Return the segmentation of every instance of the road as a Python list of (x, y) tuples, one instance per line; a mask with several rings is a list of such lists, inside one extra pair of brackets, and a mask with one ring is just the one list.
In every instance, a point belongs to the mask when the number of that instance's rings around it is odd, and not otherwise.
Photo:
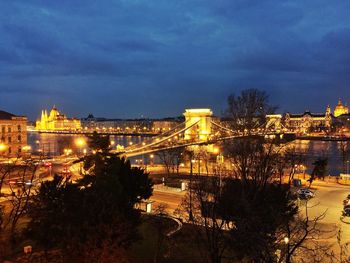
[[(326, 238), (330, 241), (336, 242), (336, 233), (340, 226), (342, 233), (341, 238), (342, 243), (350, 242), (350, 219), (346, 218), (342, 221), (340, 220), (342, 212), (343, 206), (342, 202), (350, 192), (350, 186), (346, 186), (331, 182), (327, 183), (320, 181), (314, 183), (312, 187), (315, 187), (315, 197), (310, 200), (308, 204), (309, 209), (308, 210), (309, 218), (313, 218), (320, 215), (325, 212), (325, 216), (323, 220), (321, 220), (322, 229), (331, 231), (330, 230), (334, 229), (333, 233), (325, 233), (324, 236)], [(349, 222), (349, 224), (342, 222)]]
[[(313, 186), (316, 196), (308, 202), (308, 213), (310, 220), (325, 213), (324, 218), (319, 223), (319, 227), (322, 231), (320, 238), (321, 241), (325, 241), (334, 244), (334, 250), (338, 250), (337, 243), (337, 234), (340, 227), (342, 232), (341, 237), (341, 242), (342, 244), (350, 242), (350, 220), (346, 218), (349, 224), (344, 223), (340, 220), (342, 208), (343, 208), (342, 202), (350, 192), (350, 186), (345, 186), (334, 183), (327, 183), (320, 181), (315, 181)], [(171, 215), (173, 215), (174, 211), (178, 208), (186, 194), (186, 191), (180, 192), (169, 188), (169, 190), (165, 187), (159, 187), (157, 186), (154, 191), (151, 200), (155, 201), (154, 206), (155, 208), (160, 204), (166, 204), (166, 211)], [(302, 213), (305, 211), (305, 207), (301, 205), (300, 209)]]
[(165, 205), (166, 211), (168, 214), (173, 215), (175, 210), (178, 208), (186, 194), (185, 190), (181, 192), (170, 188), (162, 187), (156, 187), (153, 192), (153, 196), (149, 199), (156, 202), (154, 204), (155, 208), (159, 206), (160, 204)]

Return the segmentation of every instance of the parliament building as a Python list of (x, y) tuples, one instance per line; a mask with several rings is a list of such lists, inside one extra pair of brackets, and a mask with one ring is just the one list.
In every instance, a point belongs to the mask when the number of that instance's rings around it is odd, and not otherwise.
[(80, 119), (73, 118), (69, 118), (65, 115), (59, 112), (55, 106), (51, 109), (51, 110), (49, 114), (48, 115), (46, 110), (42, 111), (40, 119), (36, 121), (36, 129), (40, 131), (41, 130), (77, 130), (81, 129), (81, 123)]

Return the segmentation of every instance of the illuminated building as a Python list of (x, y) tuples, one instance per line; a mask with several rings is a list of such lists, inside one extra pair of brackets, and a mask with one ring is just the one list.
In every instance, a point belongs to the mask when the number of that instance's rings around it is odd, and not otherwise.
[(155, 133), (159, 133), (168, 131), (172, 129), (182, 122), (184, 120), (181, 118), (175, 118), (153, 119), (111, 119), (105, 118), (95, 117), (91, 114), (86, 118), (82, 118), (82, 127), (90, 129), (107, 130), (111, 129), (115, 131), (129, 133), (145, 133), (150, 132)]
[(307, 111), (302, 114), (294, 114), (286, 113), (284, 117), (284, 126), (290, 131), (301, 133), (328, 131), (330, 130), (332, 122), (332, 117), (331, 110), (330, 106), (328, 106), (325, 113), (312, 113), (309, 111)]
[(59, 112), (55, 106), (54, 106), (50, 112), (49, 116), (46, 110), (42, 111), (41, 116), (41, 117), (36, 123), (36, 129), (39, 130), (77, 130), (81, 129), (81, 122), (79, 119), (73, 118), (68, 118), (63, 114)]
[(185, 121), (187, 130), (185, 132), (185, 140), (189, 140), (194, 139), (198, 137), (200, 139), (198, 140), (206, 141), (211, 133), (211, 120), (213, 113), (210, 109), (186, 109), (184, 114), (183, 114), (185, 117)]
[(26, 128), (27, 122), (27, 118), (23, 116), (17, 116), (13, 114), (4, 111), (0, 111), (0, 156), (5, 157), (13, 157), (20, 156), (25, 153), (26, 150), (30, 150), (27, 144), (27, 133)]
[(335, 106), (334, 115), (336, 117), (338, 117), (344, 114), (348, 114), (349, 112), (348, 107), (347, 105), (343, 105), (341, 100), (340, 98), (336, 107)]

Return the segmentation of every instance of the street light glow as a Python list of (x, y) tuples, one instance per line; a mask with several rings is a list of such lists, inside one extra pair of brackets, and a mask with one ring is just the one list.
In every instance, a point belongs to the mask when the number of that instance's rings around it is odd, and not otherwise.
[(78, 147), (83, 147), (86, 143), (84, 139), (82, 138), (78, 138), (78, 140), (77, 138), (75, 142)]
[(285, 244), (288, 244), (289, 243), (289, 239), (290, 238), (286, 237), (284, 239)]
[(0, 152), (3, 151), (5, 151), (7, 148), (6, 144), (2, 143), (0, 143)]

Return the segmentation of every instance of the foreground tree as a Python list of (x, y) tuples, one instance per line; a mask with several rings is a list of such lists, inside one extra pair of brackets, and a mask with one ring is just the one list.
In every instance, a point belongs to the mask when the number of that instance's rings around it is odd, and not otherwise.
[(129, 162), (118, 156), (108, 152), (107, 137), (102, 138), (94, 136), (90, 142), (90, 147), (94, 150), (95, 154), (84, 158), (84, 167), (87, 172), (82, 179), (75, 183), (57, 176), (51, 181), (42, 183), (37, 195), (33, 198), (29, 211), (31, 220), (28, 226), (28, 236), (35, 240), (47, 252), (55, 248), (59, 249), (64, 262), (111, 262), (117, 258), (121, 260), (120, 256), (125, 254), (125, 249), (138, 238), (137, 227), (140, 222), (140, 211), (134, 209), (134, 205), (144, 199), (148, 199), (152, 193), (152, 184), (144, 170), (137, 168), (132, 168)]
[(327, 157), (320, 157), (316, 160), (315, 160), (313, 164), (312, 164), (314, 167), (310, 177), (308, 181), (309, 181), (309, 186), (310, 188), (313, 182), (316, 178), (320, 179), (324, 179), (327, 173), (328, 159)]

